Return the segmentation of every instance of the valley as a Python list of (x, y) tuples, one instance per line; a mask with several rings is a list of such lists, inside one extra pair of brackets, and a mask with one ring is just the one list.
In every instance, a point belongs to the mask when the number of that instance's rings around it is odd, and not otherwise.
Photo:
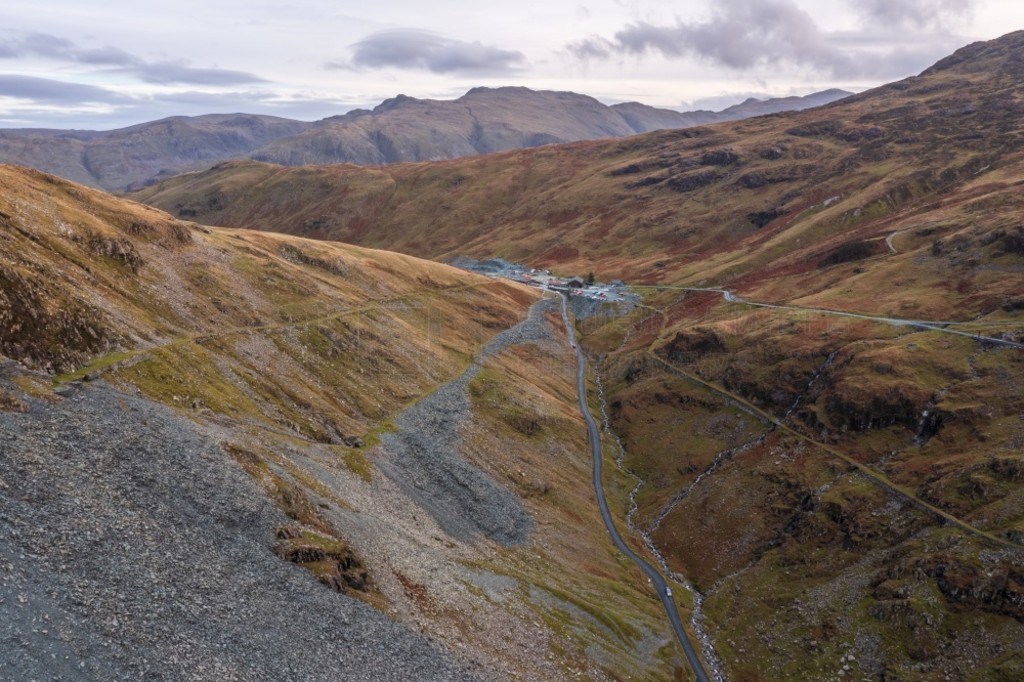
[[(855, 653), (860, 674), (873, 677), (902, 664), (921, 675), (944, 666), (967, 679), (973, 671), (962, 663), (963, 647), (944, 664), (938, 632), (955, 633), (972, 657), (991, 657), (995, 671), (1014, 668), (1020, 632), (1011, 591), (985, 597), (972, 608), (957, 599), (944, 571), (974, 570), (1014, 581), (1021, 554), (1015, 522), (1014, 495), (1008, 488), (976, 497), (967, 480), (981, 481), (1017, 453), (1019, 414), (998, 387), (1015, 385), (1004, 373), (1020, 367), (1019, 351), (912, 330), (893, 332), (859, 323), (836, 325), (823, 316), (752, 315), (684, 293), (683, 304), (705, 310), (699, 322), (661, 346), (642, 316), (613, 338), (625, 340), (605, 356), (602, 373), (610, 399), (610, 422), (623, 439), (627, 466), (641, 478), (633, 521), (667, 557), (669, 565), (693, 582), (703, 596), (704, 618), (728, 671), (768, 679), (825, 677), (838, 674), (847, 655)], [(885, 375), (881, 365), (857, 368), (858, 346), (868, 354), (925, 351), (916, 362), (934, 363), (941, 356), (979, 371), (971, 378), (949, 374), (932, 385), (934, 401), (905, 416), (905, 426), (888, 422), (899, 413), (884, 401), (906, 399), (878, 382)], [(959, 395), (986, 389), (992, 408), (983, 427), (988, 459), (972, 458), (969, 437), (961, 450), (949, 430), (966, 428), (966, 413), (952, 414)], [(904, 392), (915, 384), (908, 374), (925, 368), (904, 355), (896, 380)], [(984, 609), (986, 639), (965, 644), (964, 634), (977, 628), (977, 609)], [(860, 404), (840, 401), (855, 381), (869, 391)], [(900, 637), (911, 637), (917, 643), (900, 650)], [(782, 659), (776, 651), (789, 648), (798, 654)], [(784, 661), (790, 666), (765, 668), (766, 661)], [(831, 419), (863, 421), (830, 426)], [(641, 351), (653, 338), (655, 351)]]
[[(1024, 675), (1024, 146), (1024, 31), (962, 48), (916, 76), (814, 108), (666, 130), (440, 159), (426, 152), (386, 165), (283, 165), (250, 159), (221, 161), (116, 197), (36, 170), (0, 165), (0, 581), (1, 641), (23, 653), (0, 662), (9, 678), (43, 674), (45, 658), (84, 663), (93, 677), (158, 676), (206, 679), (365, 679), (369, 669), (382, 679), (1015, 680)], [(387, 110), (441, 107), (436, 102), (397, 100)], [(318, 149), (322, 133), (298, 133)], [(270, 624), (253, 642), (253, 623)]]

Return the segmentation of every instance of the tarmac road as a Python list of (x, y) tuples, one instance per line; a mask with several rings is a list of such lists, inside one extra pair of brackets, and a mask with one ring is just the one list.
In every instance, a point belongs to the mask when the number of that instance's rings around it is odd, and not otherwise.
[(602, 449), (599, 428), (589, 409), (586, 398), (585, 376), (586, 372), (585, 359), (576, 341), (574, 330), (569, 320), (566, 302), (566, 297), (562, 295), (562, 315), (570, 342), (577, 357), (577, 386), (579, 406), (587, 426), (588, 436), (592, 451), (593, 467), (593, 485), (601, 516), (615, 546), (639, 567), (648, 577), (655, 588), (697, 681), (702, 682), (709, 682), (709, 678), (695, 649), (684, 629), (667, 582), (661, 573), (634, 552), (625, 544), (614, 523), (607, 505), (602, 483)]
[(827, 315), (872, 321), (899, 327), (908, 327), (965, 337), (981, 343), (988, 343), (993, 345), (1018, 349), (1024, 349), (1023, 343), (947, 328), (948, 325), (962, 325), (971, 324), (971, 321), (941, 321), (892, 318), (830, 309), (767, 303), (741, 298), (728, 289), (673, 286), (633, 285), (633, 288), (721, 293), (726, 302), (748, 305), (753, 307)]

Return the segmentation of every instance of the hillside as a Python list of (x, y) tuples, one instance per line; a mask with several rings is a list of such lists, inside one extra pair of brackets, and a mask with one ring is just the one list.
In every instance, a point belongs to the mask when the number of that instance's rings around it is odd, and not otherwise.
[(660, 605), (640, 575), (610, 544), (593, 501), (585, 430), (575, 402), (571, 356), (556, 307), (535, 292), (403, 255), (269, 234), (205, 227), (34, 171), (0, 165), (0, 407), (0, 636), (19, 648), (0, 662), (4, 678), (25, 679), (58, 673), (106, 678), (159, 677), (213, 679), (562, 679), (577, 673), (604, 680), (640, 673), (646, 679), (675, 679), (684, 665)]
[(681, 113), (634, 103), (608, 107), (590, 97), (567, 92), (543, 92), (520, 88), (475, 88), (459, 99), (448, 101), (420, 100), (400, 95), (381, 104), (372, 111), (358, 110), (312, 123), (267, 116), (243, 114), (214, 114), (192, 117), (178, 116), (111, 131), (24, 129), (0, 129), (0, 162), (32, 167), (83, 184), (119, 192), (187, 171), (204, 169), (219, 161), (252, 157), (292, 165), (344, 162), (372, 165), (395, 162), (451, 158), (552, 143), (623, 136), (660, 128), (677, 128), (785, 109), (800, 109), (850, 94), (832, 90), (807, 96), (748, 101), (720, 112)]
[(296, 134), (311, 124), (276, 117), (241, 114), (211, 115), (192, 117), (178, 116), (111, 131), (76, 131), (0, 129), (0, 162), (32, 167), (82, 184), (117, 191), (189, 170), (203, 169), (218, 161), (231, 158), (246, 158), (248, 154), (278, 137)]
[(608, 141), (579, 143), (461, 160), (363, 169), (343, 165), (296, 170), (252, 162), (227, 164), (167, 181), (137, 196), (175, 214), (223, 225), (240, 225), (390, 248), (431, 258), (500, 256), (571, 273), (593, 271), (604, 280), (621, 277), (639, 286), (644, 303), (626, 316), (610, 311), (577, 322), (607, 401), (610, 427), (623, 443), (622, 462), (633, 474), (608, 481), (630, 523), (703, 598), (702, 620), (729, 679), (1018, 679), (1024, 669), (1024, 422), (1024, 297), (1024, 207), (1018, 187), (1024, 171), (1024, 31), (968, 46), (919, 75), (816, 109)]

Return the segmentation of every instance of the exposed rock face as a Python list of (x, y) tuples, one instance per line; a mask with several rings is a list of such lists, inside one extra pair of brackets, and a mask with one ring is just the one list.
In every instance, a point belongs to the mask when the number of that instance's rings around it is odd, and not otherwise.
[(319, 581), (337, 592), (347, 592), (354, 590), (361, 592), (374, 591), (373, 581), (362, 561), (349, 546), (333, 537), (293, 526), (278, 528), (275, 532), (278, 542), (275, 548), (277, 555), (283, 559), (302, 566), (313, 573)]
[(719, 336), (713, 330), (699, 328), (687, 333), (679, 332), (661, 351), (668, 360), (675, 362), (691, 360), (696, 356), (725, 352), (726, 348)]
[(874, 593), (881, 599), (906, 599), (912, 591), (909, 587), (899, 588), (900, 580), (905, 584), (915, 582), (931, 582), (941, 593), (952, 607), (967, 610), (982, 610), (1015, 618), (1024, 624), (1024, 577), (1019, 564), (1009, 560), (986, 566), (982, 570), (951, 554), (938, 554), (918, 559), (899, 562), (875, 579), (879, 584)]
[(861, 431), (883, 428), (897, 424), (910, 429), (915, 429), (924, 404), (917, 405), (909, 396), (895, 394), (868, 396), (864, 395), (846, 399), (837, 395), (830, 395), (826, 402), (826, 410), (834, 426), (844, 430)]
[[(29, 366), (41, 369), (56, 370), (74, 365), (82, 359), (106, 347), (109, 342), (109, 333), (101, 323), (99, 313), (79, 302), (58, 294), (53, 290), (52, 283), (45, 282), (33, 274), (26, 273), (10, 268), (0, 267), (0, 353), (20, 360)], [(62, 306), (54, 306), (47, 301), (62, 300)]]

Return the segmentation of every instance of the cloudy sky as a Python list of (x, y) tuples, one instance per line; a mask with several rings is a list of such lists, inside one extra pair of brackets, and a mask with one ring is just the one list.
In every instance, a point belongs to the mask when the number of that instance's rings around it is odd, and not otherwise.
[(914, 74), (962, 45), (1024, 28), (1024, 4), (1018, 0), (621, 0), (474, 2), (470, 0), (387, 0), (379, 3), (343, 0), (184, 0), (160, 4), (123, 0), (37, 0), (0, 6), (0, 127), (113, 128), (172, 115), (238, 111), (312, 120), (375, 104), (399, 93), (417, 97), (452, 99), (474, 86), (521, 85), (536, 89), (573, 90), (610, 103), (633, 100), (674, 109), (722, 108), (750, 96), (802, 94), (831, 87), (859, 90)]

